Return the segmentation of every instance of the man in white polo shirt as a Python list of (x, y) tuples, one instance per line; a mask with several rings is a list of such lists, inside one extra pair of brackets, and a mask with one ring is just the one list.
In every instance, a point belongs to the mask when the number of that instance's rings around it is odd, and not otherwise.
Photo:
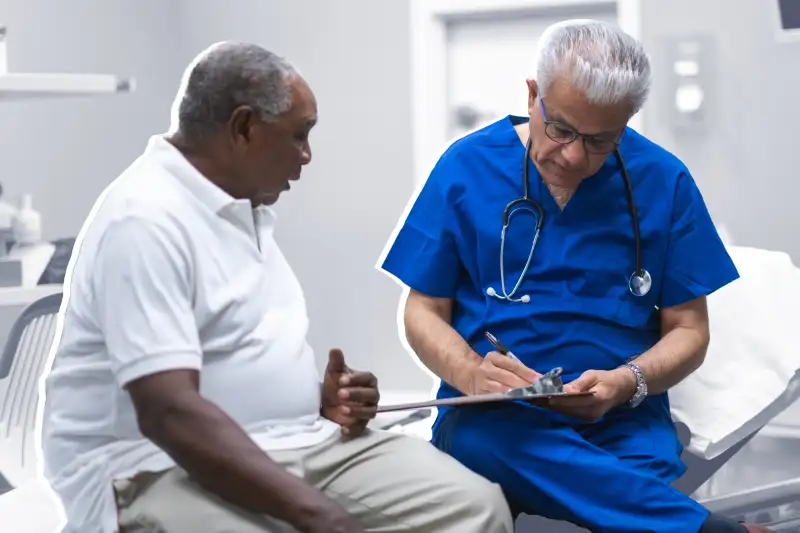
[(152, 138), (145, 151), (99, 198), (80, 235), (67, 278), (62, 333), (47, 381), (42, 433), (46, 477), (64, 505), (69, 533), (285, 533), (423, 532), (428, 533), (512, 533), (512, 520), (500, 489), (419, 439), (365, 429), (379, 399), (374, 375), (349, 370), (339, 350), (332, 350), (321, 386), (307, 337), (308, 322), (302, 289), (272, 236), (276, 217), (270, 207), (311, 159), (308, 136), (317, 119), (315, 98), (303, 79), (283, 59), (247, 43), (219, 43), (201, 54), (188, 70), (178, 102), (176, 133)]

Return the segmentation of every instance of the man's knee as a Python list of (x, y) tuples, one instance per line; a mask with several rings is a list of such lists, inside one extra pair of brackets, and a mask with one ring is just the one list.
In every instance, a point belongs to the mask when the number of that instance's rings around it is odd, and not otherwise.
[(472, 503), (492, 517), (497, 527), (497, 532), (506, 531), (513, 533), (514, 529), (514, 520), (508, 503), (503, 491), (500, 486), (481, 477), (482, 482), (472, 496)]
[(512, 514), (504, 494), (500, 486), (458, 464), (458, 469), (465, 469), (458, 478), (450, 480), (451, 484), (449, 488), (448, 500), (458, 515), (462, 516), (465, 522), (465, 527), (481, 527), (484, 529), (473, 529), (477, 531), (504, 533), (514, 533)]
[(500, 486), (471, 470), (449, 455), (427, 442), (403, 439), (396, 442), (398, 453), (407, 454), (420, 466), (420, 474), (425, 480), (423, 484), (429, 488), (431, 496), (441, 503), (443, 523), (437, 531), (448, 531), (491, 533), (513, 533), (514, 529), (511, 511)]

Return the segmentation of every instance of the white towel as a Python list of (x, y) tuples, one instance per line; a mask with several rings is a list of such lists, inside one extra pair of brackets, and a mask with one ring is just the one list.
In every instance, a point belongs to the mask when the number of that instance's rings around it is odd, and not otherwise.
[(711, 341), (705, 362), (699, 370), (670, 391), (673, 418), (687, 425), (691, 432), (690, 452), (707, 459), (714, 458), (771, 421), (800, 397), (800, 271), (785, 253), (750, 248), (730, 246), (728, 250), (740, 273), (741, 278), (708, 297), (711, 334)]

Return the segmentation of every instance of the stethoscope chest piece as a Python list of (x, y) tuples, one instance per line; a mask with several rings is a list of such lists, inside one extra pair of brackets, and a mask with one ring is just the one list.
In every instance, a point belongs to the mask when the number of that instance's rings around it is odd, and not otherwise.
[(652, 279), (650, 274), (646, 269), (641, 269), (636, 272), (632, 273), (629, 279), (628, 287), (632, 295), (639, 297), (644, 296), (649, 293), (652, 286)]

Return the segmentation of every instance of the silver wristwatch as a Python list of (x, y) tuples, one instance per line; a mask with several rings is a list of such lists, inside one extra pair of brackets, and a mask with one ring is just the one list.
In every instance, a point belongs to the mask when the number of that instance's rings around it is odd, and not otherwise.
[(624, 366), (630, 369), (635, 376), (637, 385), (635, 393), (628, 402), (627, 404), (629, 408), (635, 408), (646, 398), (648, 393), (647, 386), (644, 375), (639, 366), (634, 363), (626, 363)]

